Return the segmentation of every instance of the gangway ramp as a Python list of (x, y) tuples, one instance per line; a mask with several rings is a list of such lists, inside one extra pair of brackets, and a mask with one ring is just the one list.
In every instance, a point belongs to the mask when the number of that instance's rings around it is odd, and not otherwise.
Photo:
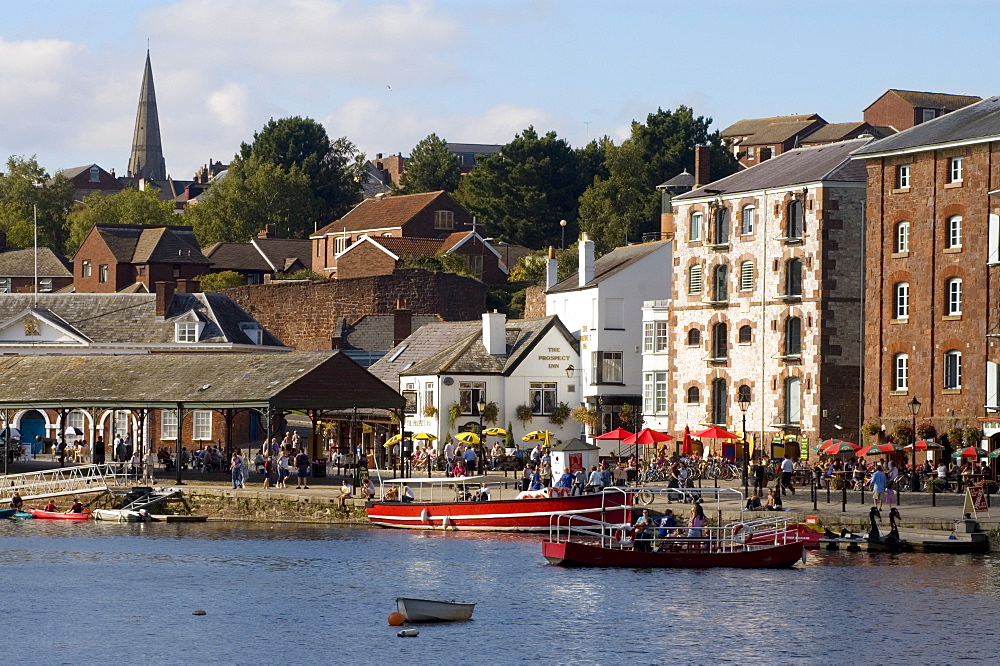
[(129, 479), (125, 473), (116, 471), (113, 466), (92, 464), (59, 468), (42, 471), (7, 475), (2, 477), (2, 491), (0, 501), (7, 500), (17, 492), (24, 501), (71, 495), (106, 492), (112, 488), (126, 485)]

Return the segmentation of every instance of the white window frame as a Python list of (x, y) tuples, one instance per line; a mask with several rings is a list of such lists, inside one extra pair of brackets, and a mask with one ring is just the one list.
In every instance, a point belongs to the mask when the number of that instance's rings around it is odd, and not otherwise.
[(753, 146), (748, 146), (746, 151), (746, 155), (748, 160), (754, 160), (755, 158), (755, 147)]
[(594, 353), (594, 371), (596, 384), (624, 384), (624, 367), (623, 369), (624, 355), (622, 351), (598, 351)]
[(689, 241), (698, 241), (702, 240), (703, 226), (703, 214), (700, 212), (692, 212), (689, 221)]
[(894, 285), (893, 292), (893, 315), (892, 319), (897, 320), (904, 320), (909, 318), (909, 302), (910, 298), (909, 289), (909, 283), (905, 282), (899, 282)]
[(177, 322), (175, 325), (175, 339), (177, 343), (196, 343), (199, 338), (200, 328), (197, 322)]
[(963, 157), (952, 157), (949, 162), (949, 167), (948, 182), (952, 183), (963, 182)]
[(66, 426), (73, 427), (85, 432), (86, 428), (86, 416), (84, 412), (77, 410), (75, 410), (68, 413), (66, 419)]
[(107, 283), (109, 280), (109, 268), (108, 264), (102, 264), (98, 266), (99, 272), (98, 279), (100, 283)]
[(6, 277), (2, 277), (0, 280), (0, 293), (11, 293), (12, 287), (12, 278)]
[(424, 408), (431, 407), (435, 406), (434, 389), (435, 385), (434, 382), (425, 382), (424, 397)]
[(44, 293), (48, 293), (53, 291), (53, 278), (39, 278), (38, 285), (39, 292)]
[(935, 109), (929, 109), (925, 108), (921, 109), (922, 115), (921, 113), (922, 122), (927, 122), (936, 118), (937, 114)]
[(701, 265), (696, 264), (689, 267), (688, 278), (688, 294), (700, 294), (703, 292), (704, 282), (703, 269)]
[(82, 277), (92, 277), (92, 264), (91, 260), (83, 260), (82, 263), (81, 273)]
[(741, 235), (749, 235), (754, 233), (755, 219), (755, 207), (752, 205), (748, 205), (743, 207), (741, 214)]
[(454, 212), (450, 210), (436, 210), (434, 213), (434, 228), (437, 230), (454, 230)]
[(667, 340), (668, 330), (666, 321), (652, 321), (644, 323), (643, 349), (644, 353), (661, 353), (667, 351)]
[(197, 441), (202, 440), (212, 440), (212, 414), (211, 410), (195, 410), (193, 413), (193, 434), (192, 439)]
[(957, 350), (949, 350), (944, 355), (944, 389), (960, 389), (962, 386), (962, 353)]
[(113, 428), (114, 434), (124, 437), (128, 434), (129, 426), (129, 418), (131, 415), (128, 410), (118, 410), (113, 413)]
[(946, 281), (946, 315), (951, 316), (957, 316), (962, 314), (962, 278), (951, 278)]
[(910, 165), (901, 165), (897, 166), (896, 189), (907, 189), (910, 187), (911, 177), (911, 172)]
[(468, 381), (459, 383), (459, 402), (461, 415), (466, 416), (479, 416), (478, 402), (487, 402), (486, 393), (486, 385), (485, 381)]
[(252, 344), (259, 345), (263, 344), (263, 330), (261, 326), (254, 322), (240, 322), (240, 330), (245, 334)]
[(529, 385), (529, 404), (532, 409), (532, 414), (538, 416), (545, 416), (551, 414), (553, 408), (558, 407), (558, 391), (556, 382), (531, 382)]
[(740, 291), (745, 292), (752, 291), (754, 287), (754, 265), (752, 261), (745, 261), (741, 263), (740, 274)]
[(800, 377), (787, 377), (784, 383), (784, 407), (785, 423), (788, 425), (801, 425), (802, 419), (802, 383)]
[(334, 237), (334, 254), (338, 255), (344, 252), (351, 245), (351, 241), (350, 237), (344, 236)]
[(945, 247), (951, 249), (962, 248), (962, 226), (963, 220), (961, 215), (953, 215), (948, 218), (946, 222), (946, 232)]
[(164, 409), (160, 411), (160, 440), (176, 440), (178, 431), (177, 414), (176, 410)]
[(909, 245), (910, 225), (910, 221), (899, 221), (896, 226), (896, 245), (895, 252), (900, 253), (909, 252)]
[(898, 353), (893, 358), (892, 391), (908, 391), (908, 354), (904, 353)]

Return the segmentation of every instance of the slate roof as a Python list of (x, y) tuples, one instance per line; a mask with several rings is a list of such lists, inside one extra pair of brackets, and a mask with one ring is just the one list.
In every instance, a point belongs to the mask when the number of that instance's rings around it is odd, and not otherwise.
[(455, 336), (453, 343), (427, 358), (400, 372), (401, 376), (434, 375), (446, 373), (461, 374), (510, 374), (543, 336), (553, 327), (557, 328), (578, 353), (579, 344), (557, 317), (553, 316), (537, 319), (507, 320), (506, 325), (506, 356), (490, 355), (484, 346), (481, 325), (471, 334)]
[(311, 266), (311, 241), (304, 239), (256, 238), (247, 243), (223, 242), (213, 244), (204, 250), (205, 257), (209, 259), (216, 270), (283, 272), (292, 267), (297, 262), (306, 267)]
[[(369, 314), (362, 317), (342, 331), (343, 346), (344, 350), (359, 350), (377, 352), (387, 352), (393, 348), (394, 336), (394, 315), (390, 314), (380, 315), (373, 315)], [(414, 331), (427, 324), (438, 323), (442, 321), (439, 315), (412, 315), (411, 322), (411, 327)]]
[(817, 124), (815, 120), (804, 120), (791, 122), (773, 122), (762, 128), (741, 142), (741, 145), (768, 144), (780, 144), (793, 138), (797, 135), (804, 138)]
[(578, 285), (579, 276), (577, 272), (547, 290), (548, 294), (572, 291), (593, 287), (602, 281), (624, 270), (633, 264), (672, 242), (673, 241), (657, 241), (616, 248), (611, 252), (599, 258), (595, 262), (594, 279), (582, 287)]
[(791, 186), (800, 183), (823, 181), (850, 182), (865, 182), (867, 178), (866, 170), (861, 163), (850, 159), (851, 154), (873, 139), (863, 138), (849, 141), (799, 148), (779, 155), (752, 167), (689, 192), (675, 197), (675, 201), (730, 193)]
[(60, 356), (0, 356), (0, 373), (6, 380), (0, 384), (0, 406), (67, 407), (112, 405), (118, 407), (174, 407), (179, 401), (190, 409), (235, 406), (268, 406), (279, 409), (403, 408), (405, 401), (398, 393), (372, 377), (344, 354), (325, 352), (292, 352), (285, 354), (179, 354)]
[[(953, 111), (982, 100), (982, 97), (962, 95), (893, 89), (887, 91), (895, 94), (915, 108), (943, 109)], [(879, 101), (875, 101), (868, 108)], [(882, 98), (884, 94), (878, 98)]]
[[(227, 296), (215, 293), (175, 294), (163, 318), (156, 318), (155, 294), (145, 293), (124, 294), (70, 293), (66, 294), (38, 294), (37, 307), (43, 317), (48, 311), (98, 345), (175, 346), (175, 334), (174, 324), (192, 312), (207, 324), (198, 343), (251, 344), (250, 340), (240, 328), (239, 324), (257, 321)], [(10, 294), (0, 296), (0, 322), (7, 322), (34, 306), (34, 294)], [(285, 347), (281, 341), (265, 329), (263, 335), (263, 347)]]
[(469, 336), (483, 327), (481, 321), (428, 323), (422, 326), (367, 370), (387, 384), (397, 387), (399, 374), (404, 370), (431, 357), (459, 340)]
[(249, 243), (225, 242), (219, 242), (209, 246), (204, 250), (204, 254), (212, 263), (214, 269), (219, 271), (230, 270), (248, 270), (267, 271), (271, 268), (259, 251)]
[(335, 234), (344, 230), (353, 231), (401, 227), (418, 213), (434, 203), (439, 198), (452, 198), (444, 190), (410, 195), (375, 197), (364, 200), (341, 218), (327, 225), (311, 235), (310, 238), (317, 238), (329, 234)]
[[(0, 277), (33, 277), (35, 273), (35, 251), (31, 248), (18, 249), (10, 248), (0, 251)], [(38, 247), (38, 277), (53, 278), (73, 278), (72, 272), (67, 261), (48, 247)]]
[(720, 131), (720, 136), (724, 137), (743, 136), (752, 135), (764, 130), (769, 126), (775, 123), (790, 123), (823, 121), (819, 114), (801, 114), (799, 115), (782, 116), (740, 120), (726, 128)]
[(91, 233), (98, 233), (118, 262), (138, 264), (149, 263), (190, 263), (207, 265), (212, 264), (202, 253), (193, 232), (193, 228), (189, 226), (161, 226), (98, 224)]
[(311, 254), (312, 242), (307, 239), (257, 238), (251, 240), (251, 245), (254, 245), (274, 269), (280, 272), (288, 270), (296, 262), (307, 268), (311, 266)]
[(1000, 138), (1000, 96), (994, 96), (951, 112), (865, 146), (853, 153), (857, 156), (867, 157), (881, 154), (899, 152), (913, 152), (928, 147), (962, 141), (992, 141)]

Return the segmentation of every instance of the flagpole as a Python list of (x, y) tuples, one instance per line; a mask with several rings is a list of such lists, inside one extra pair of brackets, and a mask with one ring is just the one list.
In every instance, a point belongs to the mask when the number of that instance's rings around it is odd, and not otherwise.
[(38, 238), (37, 215), (37, 204), (33, 204), (34, 239), (34, 306), (37, 307), (38, 303)]

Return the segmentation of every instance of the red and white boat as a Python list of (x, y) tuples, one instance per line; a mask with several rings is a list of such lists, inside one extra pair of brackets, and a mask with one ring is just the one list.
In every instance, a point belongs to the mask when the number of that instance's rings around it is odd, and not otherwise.
[(30, 512), (35, 519), (68, 520), (84, 521), (90, 519), (90, 513), (86, 512), (74, 513), (53, 512), (36, 509), (30, 509)]
[[(476, 499), (486, 477), (436, 479), (416, 478), (385, 481), (386, 485), (399, 488), (399, 497), (404, 486), (418, 486), (419, 494), (413, 502), (376, 501), (365, 504), (368, 517), (374, 525), (403, 529), (516, 532), (548, 531), (551, 517), (557, 514), (586, 515), (615, 522), (629, 522), (631, 515), (630, 494), (618, 489), (593, 494), (571, 495), (568, 489), (557, 488), (520, 492), (509, 490), (510, 498), (504, 499), (499, 496), (505, 491), (495, 483), (489, 486), (489, 499)], [(454, 499), (442, 500), (443, 495), (454, 495)]]

